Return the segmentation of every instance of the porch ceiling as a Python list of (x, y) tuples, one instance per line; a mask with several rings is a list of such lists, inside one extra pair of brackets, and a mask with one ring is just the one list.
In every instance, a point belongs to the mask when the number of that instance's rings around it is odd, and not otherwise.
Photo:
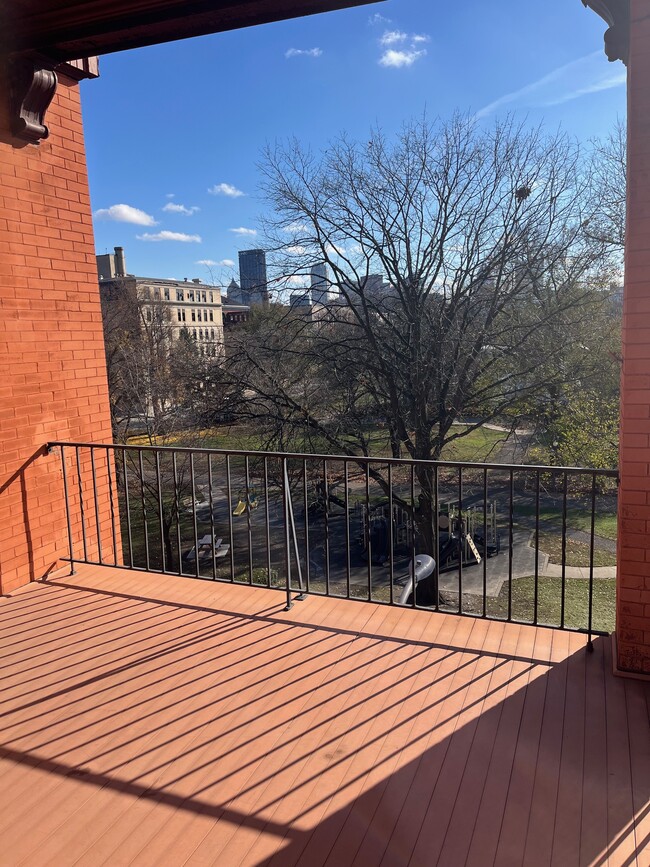
[(4, 6), (6, 19), (0, 29), (4, 35), (1, 46), (2, 51), (39, 53), (61, 61), (102, 54), (190, 37), (202, 35), (376, 2), (384, 0), (194, 0), (188, 3), (181, 0), (63, 0), (13, 0)]

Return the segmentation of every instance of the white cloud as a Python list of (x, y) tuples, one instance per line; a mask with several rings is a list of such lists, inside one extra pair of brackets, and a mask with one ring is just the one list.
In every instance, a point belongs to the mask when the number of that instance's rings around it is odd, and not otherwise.
[(399, 50), (389, 49), (382, 54), (378, 62), (381, 66), (389, 68), (395, 68), (408, 67), (414, 64), (417, 60), (426, 55), (426, 50)]
[(391, 19), (384, 16), (379, 13), (375, 13), (369, 17), (368, 22), (369, 25), (373, 26), (381, 24), (391, 24)]
[(153, 217), (140, 209), (124, 204), (117, 204), (107, 208), (98, 210), (94, 212), (94, 216), (99, 219), (105, 219), (114, 221), (123, 222), (146, 226), (153, 226), (157, 224)]
[(476, 117), (481, 119), (506, 105), (536, 107), (547, 107), (561, 104), (588, 94), (623, 85), (626, 81), (627, 76), (625, 68), (612, 68), (599, 50), (557, 68), (534, 82), (504, 95), (485, 106), (477, 112)]
[(181, 204), (169, 202), (161, 209), (165, 212), (182, 214), (188, 216), (192, 215), (200, 210), (200, 208), (196, 206), (187, 207)]
[(257, 230), (243, 227), (238, 227), (236, 228), (231, 228), (229, 231), (237, 235), (242, 236), (257, 236)]
[(211, 195), (224, 195), (228, 197), (235, 198), (246, 195), (243, 191), (239, 190), (236, 186), (226, 183), (216, 184), (207, 190)]
[(166, 198), (171, 199), (175, 197), (175, 193), (167, 193), (166, 196)]
[(395, 29), (393, 30), (385, 30), (378, 42), (379, 46), (383, 49), (378, 64), (386, 68), (399, 68), (412, 66), (418, 60), (426, 55), (427, 51), (422, 46), (430, 41), (428, 34), (421, 33), (419, 34), (409, 33)]
[(301, 245), (291, 245), (287, 247), (286, 246), (285, 250), (288, 254), (299, 256), (303, 255), (307, 252), (307, 248)]
[(155, 234), (147, 233), (136, 236), (138, 240), (158, 242), (159, 241), (174, 241), (188, 243), (201, 243), (202, 238), (198, 235), (192, 235), (164, 230)]
[(323, 53), (322, 49), (316, 47), (309, 49), (302, 49), (290, 48), (285, 53), (285, 58), (289, 59), (295, 57), (303, 56), (315, 58), (320, 57)]
[(379, 40), (379, 44), (384, 47), (407, 41), (408, 35), (406, 32), (395, 30), (390, 31), (385, 31)]
[(198, 260), (195, 264), (204, 266), (209, 267), (233, 267), (235, 264), (233, 260), (229, 259), (225, 259), (218, 261), (207, 259), (203, 260)]

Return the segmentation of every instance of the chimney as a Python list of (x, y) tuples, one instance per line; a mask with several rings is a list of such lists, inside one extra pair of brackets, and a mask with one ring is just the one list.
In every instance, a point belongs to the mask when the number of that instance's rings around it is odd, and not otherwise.
[(115, 275), (118, 277), (126, 277), (126, 266), (125, 261), (124, 248), (120, 246), (114, 247), (115, 257)]
[(201, 282), (202, 281), (198, 278), (192, 278), (192, 282), (196, 284), (200, 284)]

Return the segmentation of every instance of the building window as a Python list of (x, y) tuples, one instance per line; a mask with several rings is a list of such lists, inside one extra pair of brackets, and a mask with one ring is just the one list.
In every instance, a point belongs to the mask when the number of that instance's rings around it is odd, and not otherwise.
[(210, 303), (213, 303), (214, 301), (214, 295), (212, 291), (209, 293), (209, 297)]
[(196, 320), (196, 314), (194, 309), (192, 309), (191, 312), (191, 319), (194, 323)]
[(160, 300), (160, 292), (158, 288), (156, 288), (158, 287), (154, 288), (154, 299), (156, 300)]
[(215, 338), (215, 330), (213, 329), (211, 329), (210, 332), (211, 339), (214, 340)]
[(203, 329), (199, 329), (199, 339), (202, 340), (203, 340)]
[(202, 299), (203, 303), (206, 303), (207, 299), (207, 295), (206, 291), (203, 291), (202, 294)]
[(211, 322), (214, 321), (213, 310), (210, 310), (209, 313), (209, 319)]
[(164, 299), (167, 301), (171, 300), (170, 299), (170, 292), (169, 288), (165, 288), (164, 291)]
[(183, 301), (184, 299), (184, 294), (183, 290), (176, 289), (176, 300), (179, 301)]
[(146, 310), (146, 318), (147, 322), (152, 322), (152, 312), (151, 308), (147, 307)]
[(193, 302), (194, 300), (194, 292), (193, 290), (189, 290), (188, 295), (188, 299)]
[(197, 338), (197, 331), (195, 327), (193, 330), (193, 337), (195, 341)]
[(151, 292), (149, 287), (144, 287), (143, 294), (143, 295), (146, 300), (150, 300), (151, 298)]
[(182, 320), (182, 313), (181, 309), (177, 309), (177, 318), (180, 323)]

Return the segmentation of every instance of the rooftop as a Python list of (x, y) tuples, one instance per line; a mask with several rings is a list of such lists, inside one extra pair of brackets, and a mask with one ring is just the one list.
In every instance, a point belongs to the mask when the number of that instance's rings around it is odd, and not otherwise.
[(83, 565), (75, 576), (31, 584), (1, 602), (4, 627), (0, 640), (3, 667), (3, 801), (0, 813), (0, 844), (16, 863), (96, 864), (330, 864), (334, 865), (641, 864), (650, 829), (649, 684), (613, 676), (611, 638), (598, 638), (590, 655), (580, 634), (314, 596), (284, 612), (282, 594), (263, 589)]

